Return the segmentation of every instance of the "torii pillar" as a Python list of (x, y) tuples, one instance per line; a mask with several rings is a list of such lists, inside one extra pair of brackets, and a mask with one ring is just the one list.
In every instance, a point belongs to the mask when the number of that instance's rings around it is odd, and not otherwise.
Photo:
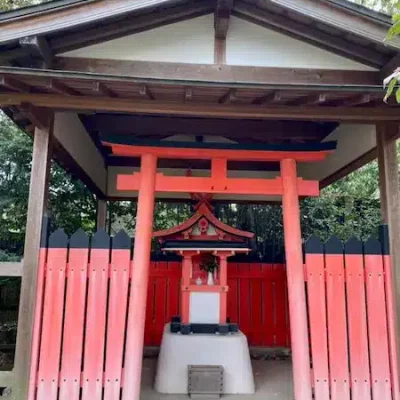
[(282, 199), (283, 211), (283, 218), (287, 276), (291, 335), (292, 357), (295, 400), (312, 400), (311, 376), (306, 302), (304, 272), (302, 250), (299, 201), (297, 171), (295, 159), (284, 159), (280, 162), (283, 191)]
[(157, 157), (150, 154), (144, 154), (141, 158), (141, 170), (138, 199), (136, 227), (133, 262), (133, 271), (131, 283), (127, 328), (127, 333), (125, 353), (124, 374), (123, 373), (124, 385), (122, 400), (139, 400), (141, 379), (143, 350), (148, 281), (152, 234), (154, 207), (156, 170), (157, 166)]

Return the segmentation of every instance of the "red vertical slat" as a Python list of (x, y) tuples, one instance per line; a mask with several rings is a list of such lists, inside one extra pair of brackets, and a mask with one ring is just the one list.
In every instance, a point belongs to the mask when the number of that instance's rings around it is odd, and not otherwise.
[[(251, 311), (251, 318), (252, 340), (252, 345), (257, 346), (262, 346), (262, 336), (263, 324), (262, 307), (263, 303), (262, 298), (262, 282), (260, 278), (250, 279), (251, 297), (251, 305), (250, 303)], [(251, 264), (251, 268), (258, 269), (260, 268), (259, 264)]]
[(181, 266), (179, 262), (168, 262), (168, 279), (167, 286), (168, 284), (167, 293), (167, 305), (166, 318), (167, 322), (170, 322), (172, 317), (179, 315), (179, 299), (180, 289), (179, 285), (180, 281)]
[(322, 254), (306, 254), (306, 268), (307, 286), (311, 343), (312, 361), (314, 384), (315, 400), (329, 400), (329, 380), (328, 357), (327, 319), (326, 312), (325, 270), (324, 261), (324, 255)]
[(289, 334), (287, 320), (288, 320), (287, 309), (287, 291), (286, 272), (284, 264), (273, 264), (275, 280), (274, 281), (274, 302), (275, 306), (274, 315), (274, 326), (275, 338), (274, 345), (280, 347), (285, 347), (289, 345), (288, 340)]
[[(86, 292), (87, 277), (88, 257), (88, 238), (83, 231), (77, 231), (71, 238), (68, 267), (67, 265), (67, 285), (65, 311), (65, 315), (60, 383), (60, 400), (78, 400), (80, 395), (83, 341), (84, 323)], [(81, 247), (77, 249), (77, 244)]]
[[(252, 343), (251, 317), (250, 289), (249, 286), (249, 279), (246, 277), (242, 278), (242, 276), (239, 280), (239, 325), (241, 330), (247, 337), (250, 345)], [(249, 264), (245, 263), (239, 263), (238, 266), (238, 272), (244, 276), (248, 276), (249, 272)]]
[(161, 342), (162, 334), (166, 320), (167, 289), (167, 279), (164, 275), (166, 274), (167, 270), (167, 262), (159, 262), (158, 265), (159, 276), (156, 278), (155, 285), (155, 305), (154, 328), (154, 334), (153, 338), (155, 346), (160, 346)]
[(148, 293), (147, 297), (146, 316), (145, 325), (144, 344), (147, 346), (153, 346), (154, 344), (153, 338), (154, 324), (154, 317), (155, 295), (155, 280), (154, 276), (156, 269), (156, 262), (150, 262), (149, 270)]
[[(391, 394), (389, 357), (388, 337), (386, 311), (385, 294), (383, 270), (383, 262), (382, 255), (377, 255), (365, 254), (364, 263), (365, 261), (367, 304), (370, 358), (372, 386), (372, 396), (374, 400), (387, 400), (392, 399)], [(366, 246), (370, 243), (373, 241), (367, 241)], [(379, 241), (376, 246), (380, 246)]]
[(53, 247), (48, 249), (48, 257), (46, 271), (45, 295), (44, 299), (43, 316), (42, 339), (40, 349), (40, 354), (38, 376), (38, 383), (37, 400), (56, 400), (58, 393), (60, 355), (61, 351), (62, 327), (63, 317), (65, 281), (67, 254), (67, 238), (65, 234), (62, 230), (58, 230), (49, 238), (49, 246), (51, 246), (52, 241), (60, 243), (66, 246), (62, 248), (57, 248)]
[[(120, 232), (114, 239), (111, 257), (108, 308), (107, 325), (106, 358), (105, 367), (104, 392), (104, 400), (119, 400), (120, 396), (122, 372), (123, 354), (128, 293), (130, 265), (130, 240), (124, 232)], [(123, 236), (126, 236), (128, 246), (119, 246), (129, 248), (118, 248), (114, 243)]]
[(228, 263), (227, 273), (228, 281), (228, 288), (229, 286), (227, 301), (227, 316), (230, 320), (231, 323), (238, 323), (239, 319), (239, 313), (238, 290), (238, 285), (237, 270), (238, 268), (237, 263)]
[[(328, 331), (329, 355), (330, 378), (331, 392), (331, 400), (346, 400), (350, 399), (349, 383), (348, 354), (345, 299), (344, 266), (344, 259), (343, 254), (326, 254), (327, 293)], [(331, 243), (335, 248), (341, 246), (341, 244), (332, 243), (332, 239), (327, 244)], [(326, 248), (328, 252), (328, 246)]]
[(37, 379), (39, 355), (39, 350), (42, 325), (42, 318), (44, 295), (45, 273), (46, 264), (47, 248), (41, 248), (39, 254), (38, 274), (37, 281), (37, 286), (35, 310), (34, 325), (32, 344), (32, 357), (30, 373), (28, 400), (34, 400), (36, 396)]
[(353, 247), (359, 243), (360, 250), (359, 254), (347, 254), (350, 247), (351, 241), (347, 242), (345, 259), (346, 269), (346, 278), (347, 298), (348, 328), (351, 378), (352, 396), (352, 400), (371, 400), (371, 394), (370, 374), (368, 350), (368, 337), (366, 315), (365, 290), (365, 281), (362, 248), (361, 243), (354, 239)]
[(84, 356), (83, 382), (82, 393), (82, 400), (100, 400), (102, 396), (103, 380), (104, 358), (105, 330), (109, 267), (109, 248), (105, 248), (108, 242), (104, 232), (99, 231), (96, 235), (101, 234), (105, 238), (98, 238), (98, 240), (104, 243), (103, 248), (92, 248), (88, 272), (89, 280), (87, 304), (86, 330)]
[(275, 312), (276, 308), (275, 289), (273, 274), (273, 264), (263, 264), (262, 267), (262, 281), (263, 293), (263, 297), (261, 307), (263, 314), (263, 338), (262, 342), (263, 346), (274, 346), (275, 342), (274, 338), (275, 334)]

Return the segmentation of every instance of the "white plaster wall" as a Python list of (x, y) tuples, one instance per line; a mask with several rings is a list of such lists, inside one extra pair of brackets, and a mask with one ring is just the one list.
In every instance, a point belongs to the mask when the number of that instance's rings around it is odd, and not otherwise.
[(219, 323), (220, 301), (220, 293), (214, 293), (192, 292), (190, 294), (190, 298), (189, 319), (190, 323)]
[(64, 112), (59, 112), (55, 114), (54, 129), (54, 136), (79, 165), (93, 181), (103, 193), (106, 193), (107, 173), (102, 156), (93, 142), (76, 114)]
[(214, 63), (214, 38), (213, 15), (212, 14), (199, 17), (135, 34), (79, 49), (62, 54), (63, 56), (74, 57), (79, 57), (99, 59), (108, 59), (140, 61), (179, 62), (209, 64)]
[(324, 141), (337, 141), (337, 148), (335, 152), (327, 157), (326, 160), (319, 163), (313, 163), (303, 164), (299, 166), (299, 175), (306, 179), (315, 179), (321, 181), (347, 165), (348, 164), (376, 147), (376, 131), (374, 125), (341, 124), (338, 128), (327, 137)]
[(234, 65), (261, 66), (295, 68), (309, 68), (330, 69), (353, 70), (374, 70), (373, 68), (364, 65), (334, 54), (311, 45), (246, 21), (236, 17), (232, 17), (230, 23), (227, 37), (226, 50), (226, 58), (227, 64)]

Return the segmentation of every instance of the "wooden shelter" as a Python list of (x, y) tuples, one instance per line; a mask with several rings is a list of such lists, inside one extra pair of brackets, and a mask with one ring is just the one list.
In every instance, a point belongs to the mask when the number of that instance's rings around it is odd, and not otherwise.
[[(213, 201), (282, 201), (283, 205), (295, 392), (295, 400), (311, 400), (312, 392), (320, 400), (350, 398), (349, 377), (345, 374), (327, 382), (340, 368), (331, 365), (326, 356), (328, 343), (315, 341), (319, 337), (311, 327), (313, 376), (311, 372), (305, 284), (312, 270), (303, 268), (299, 211), (299, 196), (318, 196), (319, 190), (378, 157), (380, 172), (382, 222), (389, 225), (392, 263), (385, 257), (386, 274), (383, 309), (375, 309), (376, 326), (386, 325), (380, 319), (384, 310), (389, 330), (374, 336), (379, 343), (371, 356), (390, 353), (390, 363), (376, 357), (371, 365), (387, 365), (387, 374), (367, 382), (365, 392), (350, 391), (353, 399), (364, 399), (367, 391), (373, 399), (399, 399), (396, 333), (396, 316), (400, 307), (400, 237), (399, 190), (395, 141), (399, 134), (400, 111), (395, 103), (383, 104), (382, 80), (399, 64), (399, 38), (384, 42), (391, 18), (343, 0), (57, 0), (44, 4), (0, 14), (0, 108), (34, 139), (32, 170), (27, 223), (15, 369), (15, 399), (56, 399), (61, 381), (57, 370), (48, 369), (42, 385), (36, 380), (42, 304), (42, 269), (51, 261), (52, 247), (40, 246), (41, 231), (46, 213), (49, 163), (52, 158), (82, 181), (98, 196), (98, 227), (105, 225), (106, 201), (137, 198), (138, 207), (128, 321), (118, 334), (127, 329), (123, 377), (120, 352), (111, 367), (119, 366), (120, 375), (114, 378), (115, 389), (104, 399), (118, 398), (123, 378), (122, 399), (139, 399), (146, 298), (154, 199), (189, 199), (188, 193), (213, 193)], [(87, 382), (94, 378), (94, 391), (80, 381), (80, 358), (70, 361), (79, 371), (74, 394), (83, 386), (83, 396), (101, 396), (104, 375), (87, 375)], [(346, 314), (340, 321), (326, 320), (323, 307), (317, 308), (321, 332), (346, 332)], [(347, 359), (341, 335), (336, 342), (329, 341), (330, 351)], [(316, 245), (308, 253), (338, 255), (337, 247)], [(315, 260), (311, 264), (321, 275), (331, 267)], [(59, 366), (60, 343), (55, 343), (55, 365)], [(345, 307), (344, 287), (339, 285), (337, 294)], [(62, 316), (55, 323), (61, 340)], [(312, 291), (315, 302), (325, 294)], [(96, 254), (104, 246), (95, 241)], [(187, 169), (192, 171), (192, 177), (184, 176)], [(387, 343), (378, 339), (389, 334)]]

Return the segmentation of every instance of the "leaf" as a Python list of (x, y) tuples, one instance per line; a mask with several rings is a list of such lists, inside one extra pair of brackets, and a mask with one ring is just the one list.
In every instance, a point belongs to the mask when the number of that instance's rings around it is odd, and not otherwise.
[(395, 95), (395, 96), (397, 103), (400, 103), (400, 88), (397, 88)]
[[(384, 98), (384, 101), (387, 102), (387, 100), (391, 95), (393, 92), (394, 88), (397, 83), (397, 79), (392, 78), (388, 86), (386, 94)], [(397, 91), (396, 94), (397, 96)]]

